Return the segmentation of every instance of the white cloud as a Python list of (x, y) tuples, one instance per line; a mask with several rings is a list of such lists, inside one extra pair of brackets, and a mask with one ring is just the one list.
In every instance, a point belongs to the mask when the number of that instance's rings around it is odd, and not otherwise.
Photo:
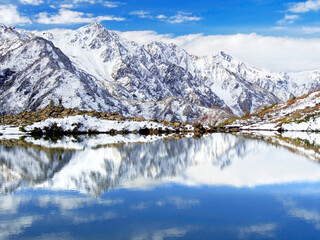
[(194, 16), (191, 15), (191, 13), (181, 12), (179, 12), (179, 13), (175, 15), (168, 18), (165, 18), (164, 21), (166, 21), (170, 23), (180, 23), (194, 21), (198, 21), (202, 20), (202, 18)]
[(289, 210), (290, 215), (291, 215), (294, 217), (299, 218), (306, 221), (307, 222), (315, 222), (317, 227), (320, 223), (320, 215), (317, 211), (313, 210), (311, 210), (300, 208), (293, 208)]
[(178, 196), (176, 197), (168, 197), (167, 199), (158, 201), (155, 205), (162, 206), (170, 204), (168, 205), (173, 205), (178, 209), (185, 209), (190, 208), (192, 207), (200, 204), (200, 201), (196, 199), (184, 199)]
[(198, 21), (202, 20), (202, 18), (194, 16), (193, 17), (191, 13), (183, 12), (179, 12), (175, 15), (171, 16), (167, 16), (162, 14), (156, 16), (152, 16), (149, 11), (140, 10), (138, 11), (133, 11), (128, 14), (136, 16), (142, 18), (155, 19), (166, 22), (173, 23), (171, 24), (180, 23), (194, 21)]
[(303, 26), (302, 31), (307, 34), (311, 34), (320, 33), (320, 27), (304, 27)]
[(18, 11), (17, 6), (9, 4), (10, 5), (0, 5), (0, 23), (2, 23), (8, 25), (13, 25), (11, 26), (18, 25), (30, 24), (32, 23), (30, 19), (30, 18), (20, 15), (20, 13)]
[(306, 222), (307, 223), (314, 225), (314, 227), (316, 230), (320, 230), (320, 214), (317, 210), (311, 209), (312, 210), (299, 207), (294, 201), (289, 199), (290, 200), (281, 200), (287, 211), (289, 215), (295, 218), (298, 218)]
[(35, 5), (39, 5), (43, 3), (45, 1), (41, 0), (21, 0), (19, 1), (23, 4)]
[(289, 12), (298, 13), (305, 13), (311, 11), (318, 11), (320, 8), (320, 0), (307, 0), (309, 1), (294, 3), (292, 3), (288, 10)]
[(1, 198), (0, 207), (0, 213), (3, 214), (7, 215), (10, 214), (15, 214), (17, 213), (20, 206), (30, 201), (31, 199), (30, 197), (20, 196), (16, 196), (8, 195)]
[(112, 21), (121, 21), (125, 20), (124, 18), (111, 16), (97, 16), (95, 17), (90, 14), (85, 13), (81, 12), (68, 10), (63, 8), (59, 10), (58, 14), (52, 15), (51, 15), (46, 12), (42, 12), (38, 14), (38, 17), (37, 22), (41, 24), (70, 24), (89, 23), (93, 22)]
[(141, 10), (137, 11), (133, 11), (129, 13), (129, 15), (138, 16), (136, 17), (143, 18), (153, 18), (150, 16), (150, 12)]
[(285, 14), (284, 18), (278, 21), (277, 20), (277, 24), (282, 25), (291, 24), (295, 22), (295, 20), (299, 19), (300, 17), (299, 15), (295, 15)]
[(124, 202), (123, 199), (100, 199), (98, 200), (90, 198), (83, 197), (65, 196), (55, 196), (45, 195), (40, 197), (39, 200), (39, 206), (43, 208), (47, 207), (49, 205), (53, 205), (58, 206), (62, 213), (63, 212), (67, 211), (80, 209), (80, 208), (92, 206), (92, 205), (97, 204), (108, 206), (112, 205), (121, 204)]
[(196, 228), (187, 226), (189, 227), (183, 228), (173, 228), (175, 227), (164, 229), (154, 230), (150, 230), (146, 232), (139, 233), (135, 233), (135, 235), (131, 238), (134, 240), (144, 240), (148, 239), (157, 240), (161, 240), (169, 238), (180, 238), (187, 234), (189, 232), (196, 229)]
[(136, 31), (120, 32), (118, 31), (117, 33), (130, 40), (136, 41), (138, 43), (142, 45), (145, 44), (149, 43), (156, 40), (161, 41), (168, 43), (169, 42), (174, 42), (174, 39), (171, 34), (157, 34), (156, 32), (152, 31)]
[(243, 227), (240, 229), (239, 238), (242, 239), (247, 239), (253, 236), (256, 237), (270, 238), (274, 238), (275, 234), (276, 226), (276, 224), (272, 223), (268, 223), (266, 224), (260, 224)]
[(125, 4), (123, 3), (110, 1), (106, 1), (102, 4), (105, 6), (109, 8), (115, 8), (119, 6), (120, 5)]
[(19, 234), (24, 232), (26, 228), (30, 227), (36, 221), (40, 219), (40, 217), (36, 216), (24, 216), (22, 217), (16, 218), (12, 220), (2, 220), (0, 224), (0, 239), (8, 239), (11, 237), (19, 235)]
[(271, 29), (275, 30), (288, 30), (288, 27), (286, 26), (276, 26)]
[(149, 208), (149, 205), (151, 204), (147, 203), (141, 202), (137, 204), (130, 205), (130, 208), (136, 210), (141, 210)]
[(121, 2), (115, 1), (111, 1), (95, 0), (73, 0), (74, 5), (75, 4), (83, 2), (93, 4), (100, 3), (109, 8), (115, 8), (119, 6), (119, 5), (126, 4)]
[(167, 19), (167, 16), (160, 14), (162, 15), (159, 15), (155, 18), (162, 20), (163, 19)]
[(46, 233), (42, 234), (35, 239), (39, 239), (52, 240), (58, 240), (56, 239), (63, 240), (72, 240), (76, 238), (73, 238), (71, 234), (68, 232), (58, 232), (56, 233)]
[(95, 0), (73, 0), (73, 3), (76, 3), (74, 4), (82, 2), (87, 2), (93, 4), (97, 3), (97, 1)]
[(320, 10), (320, 0), (306, 0), (308, 1), (301, 2), (297, 2), (289, 3), (289, 7), (286, 12), (295, 13), (295, 14), (285, 14), (285, 15), (282, 20), (277, 21), (277, 24), (282, 25), (291, 24), (295, 22), (296, 20), (300, 18), (300, 16), (296, 14), (306, 13), (312, 11), (316, 11)]
[(155, 40), (167, 43), (174, 43), (184, 49), (189, 53), (197, 56), (214, 55), (223, 51), (253, 66), (266, 69), (277, 72), (282, 71), (302, 71), (320, 69), (320, 38), (311, 39), (283, 37), (271, 37), (258, 35), (254, 33), (250, 34), (222, 35), (213, 35), (205, 36), (201, 34), (195, 34), (173, 37), (167, 34), (162, 35), (152, 31), (134, 31), (132, 32), (120, 32), (119, 34), (130, 40), (136, 41), (140, 44), (145, 44)]
[(64, 9), (68, 8), (72, 8), (75, 6), (72, 4), (62, 4), (61, 6), (60, 4), (60, 8), (64, 8)]
[(105, 212), (98, 214), (90, 214), (80, 213), (82, 214), (73, 213), (71, 216), (73, 223), (77, 224), (76, 225), (98, 221), (116, 219), (114, 218), (119, 218), (118, 214), (112, 211), (107, 211), (109, 212)]

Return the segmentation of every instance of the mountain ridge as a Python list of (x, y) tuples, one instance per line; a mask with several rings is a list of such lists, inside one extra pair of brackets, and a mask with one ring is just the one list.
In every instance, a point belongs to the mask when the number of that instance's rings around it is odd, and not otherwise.
[[(201, 120), (214, 124), (221, 122), (235, 115), (240, 116), (251, 113), (264, 106), (279, 102), (284, 102), (293, 96), (299, 96), (320, 87), (320, 71), (294, 74), (280, 73), (272, 73), (249, 66), (225, 53), (221, 52), (215, 56), (201, 57), (192, 56), (176, 45), (163, 43), (155, 41), (141, 46), (134, 42), (124, 39), (115, 32), (108, 30), (98, 23), (93, 23), (75, 30), (56, 29), (40, 32), (29, 32), (0, 25), (0, 41), (2, 47), (0, 51), (0, 100), (0, 113), (17, 113), (24, 110), (31, 110), (43, 107), (49, 104), (50, 99), (62, 98), (65, 106), (83, 109), (93, 109), (99, 111), (117, 111), (125, 116), (141, 116), (147, 118), (155, 118), (173, 121), (174, 120), (195, 122)], [(35, 68), (28, 75), (37, 75), (38, 81), (29, 82), (33, 89), (38, 88), (40, 94), (18, 95), (23, 100), (18, 104), (8, 98), (8, 91), (16, 99), (15, 92), (19, 89), (24, 89), (27, 77), (24, 73), (28, 70), (22, 67), (27, 63), (31, 66), (40, 66), (40, 70)], [(45, 56), (36, 59), (24, 54), (25, 44), (32, 39), (44, 39), (53, 45), (51, 51), (42, 52)], [(41, 63), (49, 60), (51, 56), (56, 56), (54, 68)], [(40, 41), (38, 45), (33, 48), (33, 57), (41, 52)], [(53, 85), (62, 78), (64, 86)], [(47, 87), (49, 82), (54, 87), (50, 91)], [(48, 68), (53, 72), (51, 76), (47, 74)], [(9, 41), (10, 36), (16, 36), (13, 41)], [(11, 60), (5, 60), (9, 54)], [(60, 67), (67, 63), (68, 67)], [(66, 92), (69, 87), (72, 91)]]

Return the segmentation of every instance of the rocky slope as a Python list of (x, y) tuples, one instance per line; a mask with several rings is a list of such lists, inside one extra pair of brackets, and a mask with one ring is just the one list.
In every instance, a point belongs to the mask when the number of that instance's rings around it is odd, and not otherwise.
[(295, 131), (320, 131), (320, 90), (316, 90), (314, 91), (296, 98), (294, 97), (285, 103), (279, 104), (275, 104), (268, 107), (249, 116), (243, 117), (239, 119), (234, 119), (226, 123), (230, 125), (240, 127), (241, 129), (260, 130), (269, 130), (288, 131), (286, 130)]
[(50, 100), (62, 98), (64, 106), (74, 108), (111, 112), (116, 111), (125, 116), (141, 116), (148, 119), (153, 118), (194, 122), (199, 121), (215, 124), (235, 115), (239, 116), (253, 112), (262, 106), (285, 101), (291, 97), (300, 95), (320, 87), (320, 72), (313, 72), (294, 74), (275, 74), (250, 67), (243, 63), (222, 52), (216, 56), (204, 57), (200, 58), (189, 54), (175, 45), (155, 42), (142, 46), (121, 37), (113, 31), (109, 31), (99, 24), (94, 23), (75, 30), (65, 30), (59, 29), (42, 32), (31, 32), (0, 26), (0, 113), (13, 113), (41, 108), (49, 104)]

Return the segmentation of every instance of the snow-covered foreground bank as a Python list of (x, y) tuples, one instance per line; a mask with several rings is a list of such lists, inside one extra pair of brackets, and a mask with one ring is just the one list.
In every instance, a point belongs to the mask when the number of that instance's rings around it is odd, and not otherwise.
[[(105, 120), (83, 115), (60, 118), (50, 118), (24, 127), (24, 132), (20, 131), (21, 127), (5, 126), (6, 125), (0, 126), (0, 140), (17, 140), (24, 136), (24, 141), (40, 146), (48, 148), (58, 148), (79, 150), (89, 147), (97, 147), (102, 145), (128, 143), (137, 143), (150, 142), (174, 136), (173, 132), (184, 130), (185, 131), (193, 131), (194, 127), (191, 125), (187, 125), (178, 127), (170, 126), (161, 123), (149, 121), (123, 121)], [(66, 133), (100, 133), (91, 138), (87, 138), (80, 135), (76, 136), (62, 136), (55, 141), (48, 141), (45, 137), (48, 129), (50, 129), (54, 126)], [(142, 129), (147, 129), (151, 131), (158, 131), (160, 130), (169, 133), (162, 135), (155, 134), (149, 135), (142, 135), (138, 134)], [(42, 131), (44, 137), (36, 138), (30, 137), (30, 133), (36, 129)], [(191, 132), (187, 133), (185, 132), (184, 137), (190, 137), (194, 135)], [(122, 134), (111, 135), (105, 133), (128, 133), (124, 135)]]
[(0, 126), (0, 140), (3, 139), (7, 139), (5, 140), (12, 139), (18, 139), (23, 136), (25, 136), (28, 134), (24, 132), (21, 132), (19, 129), (19, 127), (5, 125), (1, 125), (3, 126)]
[[(32, 132), (36, 129), (40, 129), (44, 133), (46, 133), (46, 128), (50, 128), (53, 126), (60, 128), (64, 132), (85, 132), (105, 133), (113, 131), (134, 132), (139, 131), (143, 129), (156, 130), (169, 131), (182, 130), (182, 128), (180, 125), (175, 128), (171, 126), (156, 122), (150, 121), (130, 121), (126, 120), (124, 121), (120, 121), (100, 119), (94, 117), (83, 115), (79, 115), (77, 116), (72, 116), (61, 118), (50, 118), (43, 121), (34, 123), (25, 127), (24, 130), (28, 132)], [(185, 125), (183, 129), (190, 131), (194, 129), (191, 125)]]
[(85, 115), (79, 115), (77, 116), (72, 116), (61, 118), (51, 118), (23, 127), (24, 132), (20, 130), (23, 126), (14, 126), (4, 125), (0, 126), (0, 138), (4, 139), (13, 138), (18, 138), (27, 135), (36, 130), (41, 131), (44, 135), (48, 131), (54, 127), (63, 133), (108, 133), (112, 132), (133, 133), (137, 133), (142, 130), (147, 129), (151, 131), (175, 132), (184, 130), (183, 131), (187, 132), (192, 131), (195, 129), (191, 124), (187, 124), (175, 123), (178, 125), (171, 124), (173, 125), (166, 125), (162, 123), (151, 121), (133, 121), (127, 120), (123, 121), (113, 120), (98, 119), (98, 118)]

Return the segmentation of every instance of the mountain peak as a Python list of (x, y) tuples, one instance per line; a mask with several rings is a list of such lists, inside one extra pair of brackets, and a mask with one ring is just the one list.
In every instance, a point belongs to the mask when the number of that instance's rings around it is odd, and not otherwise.
[(153, 41), (146, 45), (152, 46), (156, 46), (163, 47), (168, 46), (166, 44), (160, 41), (154, 40), (156, 41)]
[(103, 25), (97, 22), (94, 22), (90, 24), (84, 26), (83, 28), (90, 29), (106, 30), (107, 30)]
[(222, 51), (217, 55), (220, 56), (227, 61), (230, 62), (233, 60), (233, 57), (230, 55)]
[(4, 33), (5, 32), (9, 31), (16, 32), (15, 28), (13, 27), (7, 26), (4, 24), (0, 24), (0, 31), (1, 29)]
[[(6, 48), (7, 50), (12, 48), (11, 47), (10, 45), (11, 45), (17, 47), (20, 43), (30, 39), (32, 34), (23, 30), (19, 29), (17, 29), (14, 27), (7, 26), (3, 24), (0, 24), (0, 43), (2, 43), (2, 46), (0, 46), (0, 50)], [(5, 39), (7, 39), (7, 43), (5, 44), (4, 45), (2, 41)]]
[(101, 24), (97, 22), (94, 22), (90, 24), (82, 27), (75, 31), (79, 32), (77, 33), (82, 33), (86, 35), (89, 35), (94, 36), (100, 38), (107, 38), (107, 40), (110, 36), (114, 36), (115, 34), (110, 31), (102, 25)]
[(0, 23), (0, 29), (8, 30), (15, 31), (16, 31), (16, 28), (14, 27), (8, 26), (2, 23)]
[(154, 40), (156, 41), (153, 41), (146, 45), (151, 46), (157, 46), (163, 48), (168, 48), (168, 47), (172, 49), (176, 49), (179, 48), (176, 44), (172, 43), (167, 43), (160, 41)]

